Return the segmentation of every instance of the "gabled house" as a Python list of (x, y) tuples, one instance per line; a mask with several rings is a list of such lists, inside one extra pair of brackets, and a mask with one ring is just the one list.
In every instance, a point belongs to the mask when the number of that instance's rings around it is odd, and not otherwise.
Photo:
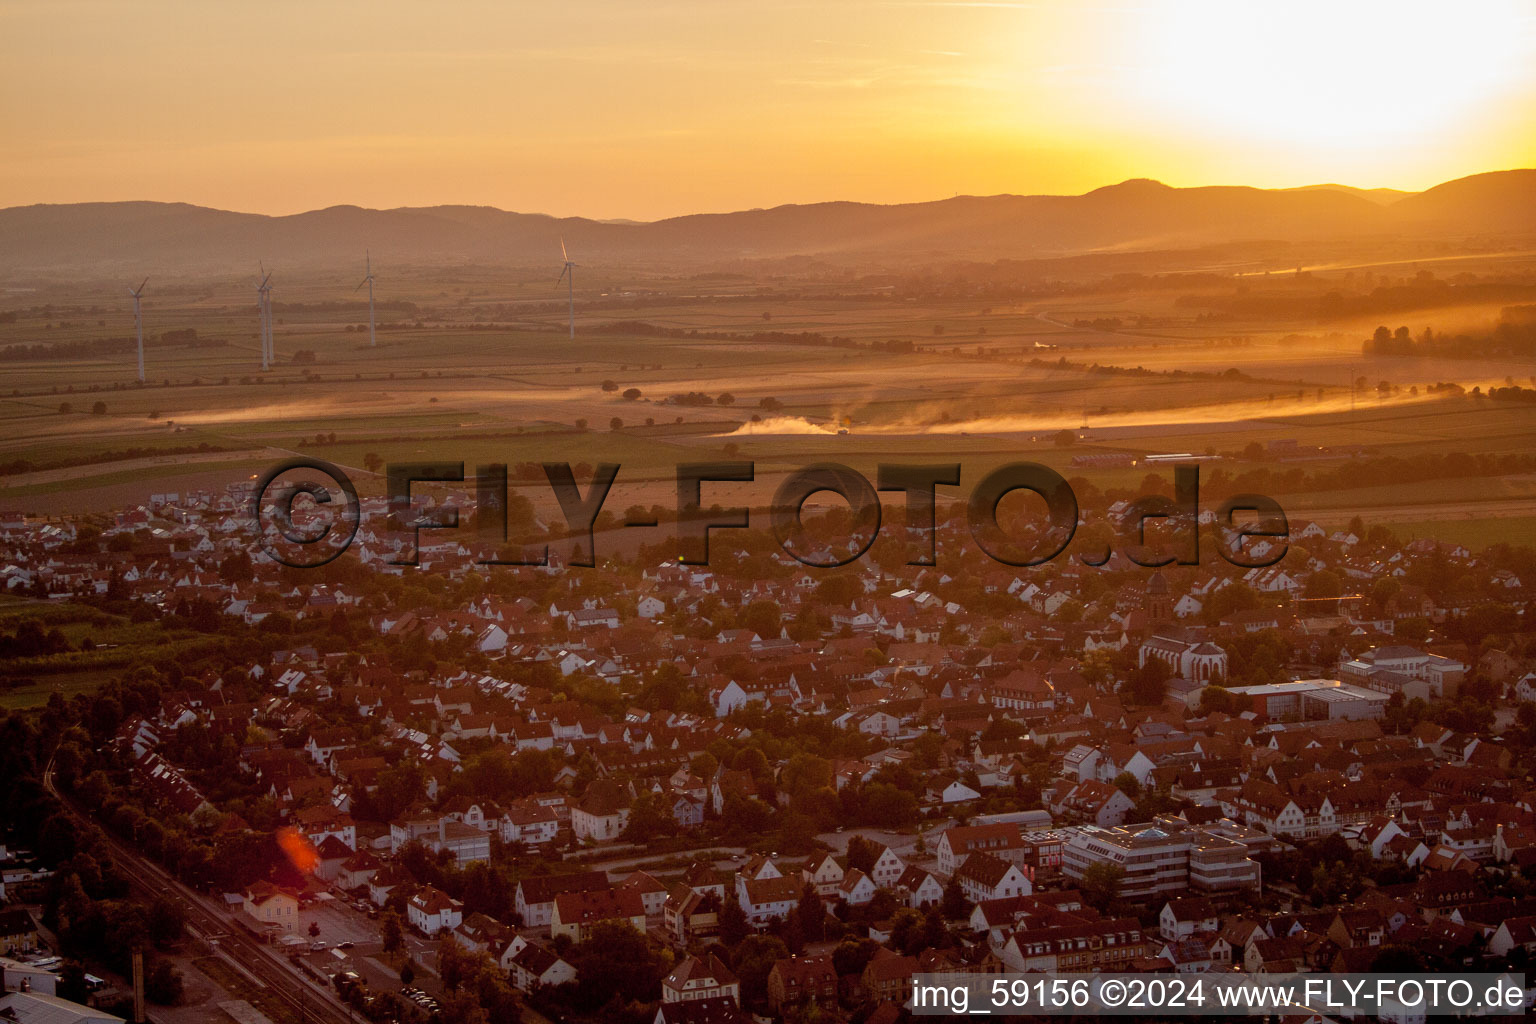
[(625, 922), (643, 935), (646, 928), (646, 913), (640, 894), (632, 889), (600, 889), (596, 890), (561, 893), (555, 897), (551, 923), (551, 937), (567, 936), (575, 943), (582, 942), (592, 927), (604, 922)]
[(407, 903), (407, 915), (410, 925), (428, 937), (457, 928), (463, 922), (463, 905), (436, 888), (429, 886), (423, 886), (415, 892)]
[(687, 1002), (724, 997), (740, 1001), (740, 983), (736, 975), (712, 952), (703, 957), (689, 956), (678, 962), (662, 982), (662, 1003)]
[(954, 876), (969, 900), (975, 902), (1032, 894), (1033, 882), (1019, 866), (988, 853), (983, 852), (969, 855)]
[(937, 904), (942, 900), (944, 887), (933, 874), (915, 865), (906, 868), (893, 887), (899, 898), (903, 898), (907, 906), (916, 909), (922, 909)]
[(1209, 899), (1198, 897), (1172, 899), (1165, 903), (1159, 915), (1159, 933), (1165, 940), (1175, 943), (1198, 935), (1217, 932), (1220, 927), (1220, 918), (1214, 905)]
[(242, 912), (257, 925), (258, 930), (291, 933), (297, 929), (299, 904), (296, 896), (289, 891), (265, 882), (257, 882), (248, 887), (242, 894)]

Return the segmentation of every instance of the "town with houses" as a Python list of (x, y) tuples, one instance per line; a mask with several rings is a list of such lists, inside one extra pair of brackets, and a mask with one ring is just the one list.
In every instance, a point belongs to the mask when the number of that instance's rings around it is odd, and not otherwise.
[[(237, 1020), (808, 1022), (894, 1023), (908, 1019), (917, 974), (1523, 969), (1536, 947), (1536, 684), (1525, 562), (1367, 527), (1292, 521), (1288, 557), (1271, 567), (1083, 565), (1075, 557), (1021, 570), (963, 552), (926, 568), (867, 558), (831, 572), (801, 566), (755, 533), (737, 533), (746, 553), (694, 567), (649, 550), (589, 570), (552, 555), (544, 567), (488, 569), (462, 536), (421, 531), (417, 566), (390, 563), (404, 541), (383, 531), (383, 499), (366, 499), (354, 550), (323, 570), (286, 569), (258, 555), (242, 492), (225, 494), (169, 494), (94, 520), (0, 514), (0, 591), (39, 623), (6, 618), (7, 652), (40, 660), (95, 643), (59, 632), (71, 609), (189, 637), (170, 658), (117, 667), (108, 685), (5, 717), (11, 771), (31, 766), (49, 822), (10, 817), (0, 889), (0, 1017), (28, 1021), (28, 999), (95, 1014), (49, 1020), (116, 1020), (109, 997), (133, 989), (127, 968), (82, 935), (79, 891), (94, 899), (108, 852), (122, 875), (166, 879), (185, 918), (155, 945), (149, 1020), (215, 1020), (211, 999)], [(940, 523), (940, 549), (962, 552), (962, 526)], [(308, 992), (293, 1009), (271, 981)]]

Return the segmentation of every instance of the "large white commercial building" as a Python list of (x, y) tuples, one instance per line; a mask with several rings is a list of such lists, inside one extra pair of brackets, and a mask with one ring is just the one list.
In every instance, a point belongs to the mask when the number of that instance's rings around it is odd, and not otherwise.
[(1254, 712), (1272, 721), (1313, 721), (1378, 719), (1383, 717), (1389, 697), (1386, 693), (1332, 679), (1305, 679), (1286, 682), (1233, 687), (1227, 692), (1250, 700)]
[(1081, 881), (1091, 865), (1108, 862), (1118, 865), (1124, 871), (1119, 890), (1123, 898), (1140, 901), (1194, 891), (1210, 895), (1261, 888), (1260, 864), (1249, 857), (1248, 845), (1204, 829), (1163, 819), (1158, 822), (1105, 828), (1084, 825), (1063, 846), (1062, 874), (1074, 881)]

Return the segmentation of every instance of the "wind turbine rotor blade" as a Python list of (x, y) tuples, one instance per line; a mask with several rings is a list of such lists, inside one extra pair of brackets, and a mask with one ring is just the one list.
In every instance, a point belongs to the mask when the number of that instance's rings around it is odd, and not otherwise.
[(562, 236), (561, 240), (562, 258), (564, 262), (569, 263), (569, 258), (565, 243)]

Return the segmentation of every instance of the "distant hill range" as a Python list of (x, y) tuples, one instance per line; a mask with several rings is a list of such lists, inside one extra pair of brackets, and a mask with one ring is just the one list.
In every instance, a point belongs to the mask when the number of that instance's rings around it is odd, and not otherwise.
[(285, 266), (353, 263), (366, 246), (377, 259), (415, 263), (459, 262), (556, 265), (562, 236), (577, 262), (665, 259), (684, 262), (794, 256), (850, 257), (876, 255), (1038, 258), (1094, 252), (1180, 248), (1233, 242), (1379, 238), (1536, 238), (1536, 168), (1475, 174), (1414, 194), (1326, 185), (1280, 190), (1233, 187), (1175, 188), (1141, 178), (1074, 196), (988, 196), (894, 205), (836, 202), (685, 216), (645, 223), (554, 217), (466, 206), (371, 210), (345, 205), (283, 217), (247, 214), (174, 203), (135, 202), (38, 205), (0, 210), (0, 272), (119, 267), (141, 270), (245, 270), (260, 260)]

